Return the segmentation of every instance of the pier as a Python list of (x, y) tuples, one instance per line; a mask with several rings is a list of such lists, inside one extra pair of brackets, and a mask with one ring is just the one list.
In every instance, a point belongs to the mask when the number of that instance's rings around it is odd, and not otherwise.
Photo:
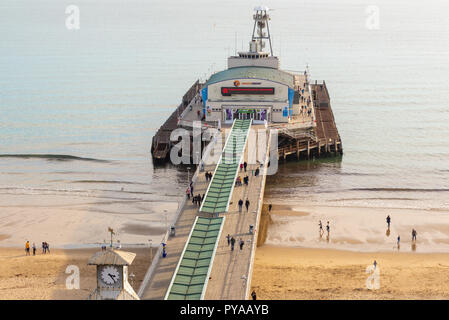
[[(222, 156), (217, 165), (205, 165), (203, 171), (198, 167), (193, 180), (194, 194), (206, 194), (200, 209), (185, 197), (173, 224), (177, 235), (172, 235), (168, 232), (164, 241), (168, 257), (161, 258), (161, 250), (146, 275), (138, 294), (143, 299), (246, 299), (249, 295), (252, 265), (257, 244), (258, 228), (262, 206), (269, 155), (270, 136), (265, 141), (265, 158), (262, 164), (249, 164), (245, 171), (240, 169), (239, 163), (248, 162), (250, 156), (246, 138), (235, 138), (232, 129), (222, 152)], [(233, 127), (240, 134), (246, 134), (250, 127), (244, 124), (251, 121), (240, 121), (244, 127), (236, 125), (239, 121), (235, 120)], [(235, 176), (247, 174), (249, 178), (248, 185), (235, 186)], [(250, 203), (248, 212), (243, 205), (241, 214), (237, 202), (241, 199)], [(232, 251), (226, 238), (228, 234), (236, 239), (235, 247)], [(205, 171), (214, 172), (211, 183), (207, 183), (204, 175)], [(215, 226), (210, 230), (206, 225), (212, 223), (215, 218)], [(223, 165), (232, 166), (232, 170), (226, 167), (226, 172), (222, 173)], [(245, 241), (241, 251), (239, 244), (240, 240)], [(255, 177), (256, 168), (261, 172)], [(225, 136), (221, 133), (220, 138), (225, 140)], [(260, 130), (264, 126), (254, 126)], [(217, 184), (221, 192), (217, 193)], [(207, 148), (213, 148), (212, 143)], [(222, 219), (218, 225), (217, 219)], [(241, 147), (241, 153), (237, 150)]]
[[(138, 293), (140, 299), (173, 299), (188, 300), (211, 299), (249, 299), (253, 266), (258, 239), (262, 241), (266, 234), (267, 224), (262, 224), (262, 233), (259, 229), (263, 204), (266, 178), (270, 163), (269, 159), (300, 160), (339, 155), (343, 153), (342, 141), (338, 132), (330, 102), (330, 96), (325, 82), (311, 82), (309, 71), (288, 71), (279, 69), (279, 58), (273, 55), (268, 24), (270, 20), (267, 7), (255, 7), (253, 32), (248, 51), (229, 57), (227, 69), (213, 74), (205, 83), (195, 82), (183, 97), (183, 101), (156, 133), (152, 142), (152, 154), (155, 161), (166, 160), (167, 156), (178, 141), (170, 141), (171, 132), (178, 128), (186, 129), (191, 147), (196, 127), (195, 138), (201, 131), (201, 144), (202, 156), (190, 149), (190, 159), (201, 160), (192, 179), (193, 195), (204, 195), (200, 208), (185, 196), (175, 215), (173, 222), (163, 239), (154, 260), (146, 274)], [(218, 163), (207, 162), (210, 152), (219, 140), (223, 146)], [(236, 240), (234, 249), (228, 244), (228, 235)], [(212, 181), (206, 181), (205, 172), (213, 172)], [(209, 135), (212, 131), (214, 135), (208, 144), (203, 133)], [(266, 39), (269, 43), (271, 52), (263, 51)], [(249, 207), (237, 205), (240, 200), (249, 202)], [(271, 145), (272, 137), (277, 137), (274, 150)], [(235, 184), (239, 175), (242, 179), (242, 185)], [(228, 137), (223, 129), (231, 127)], [(247, 163), (246, 171), (241, 168), (242, 163)], [(259, 132), (251, 137), (252, 129)], [(249, 180), (247, 184), (243, 182), (245, 175)], [(208, 131), (212, 127), (218, 130)]]

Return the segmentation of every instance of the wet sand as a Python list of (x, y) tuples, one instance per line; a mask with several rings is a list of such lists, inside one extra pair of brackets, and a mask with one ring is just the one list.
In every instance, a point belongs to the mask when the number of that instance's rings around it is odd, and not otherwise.
[[(449, 299), (449, 284), (448, 280), (449, 264), (449, 254), (441, 253), (420, 254), (416, 253), (366, 253), (335, 250), (278, 247), (266, 245), (257, 248), (252, 281), (252, 288), (256, 291), (258, 299), (425, 299)], [(380, 288), (376, 290), (368, 290), (365, 283), (368, 275), (366, 271), (367, 266), (372, 265), (375, 259), (378, 263), (377, 267), (380, 272)]]
[[(24, 249), (14, 248), (0, 248), (0, 300), (9, 299), (17, 300), (52, 299), (72, 300), (87, 299), (88, 296), (96, 286), (96, 270), (95, 266), (87, 266), (88, 259), (99, 249), (72, 249), (68, 250), (52, 249), (50, 254), (43, 255), (39, 249), (37, 256), (25, 256)], [(134, 286), (136, 293), (149, 265), (150, 259), (150, 253), (149, 248), (127, 248), (122, 250), (133, 252), (137, 254), (133, 263), (129, 268), (129, 273), (135, 273)], [(65, 272), (68, 265), (75, 265), (79, 267), (80, 273), (80, 290), (67, 290), (65, 285), (68, 275)]]
[[(396, 251), (397, 236), (401, 236), (401, 252), (436, 253), (449, 253), (449, 220), (447, 219), (449, 212), (445, 211), (380, 208), (307, 206), (300, 207), (286, 204), (274, 204), (270, 217), (271, 221), (267, 231), (266, 244), (276, 246), (348, 250), (360, 252), (392, 252)], [(417, 230), (417, 239), (416, 246), (412, 246), (411, 233), (413, 228)], [(318, 224), (321, 219), (324, 231), (324, 235), (320, 238)], [(330, 235), (328, 240), (326, 236), (326, 224), (328, 220), (330, 224)], [(389, 214), (391, 218), (391, 227), (387, 230), (386, 218)]]

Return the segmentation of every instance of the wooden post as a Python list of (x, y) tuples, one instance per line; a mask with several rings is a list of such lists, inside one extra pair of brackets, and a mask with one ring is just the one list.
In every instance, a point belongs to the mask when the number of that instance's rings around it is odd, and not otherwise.
[(307, 157), (309, 160), (310, 156), (310, 140), (308, 140), (307, 143)]
[(296, 143), (296, 150), (297, 158), (299, 161), (300, 157), (300, 153), (299, 144), (299, 140), (297, 140)]

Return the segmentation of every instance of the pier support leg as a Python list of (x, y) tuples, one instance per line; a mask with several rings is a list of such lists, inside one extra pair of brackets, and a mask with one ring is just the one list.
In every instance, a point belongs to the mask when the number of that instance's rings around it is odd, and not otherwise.
[(307, 141), (307, 158), (310, 159), (310, 141)]
[(299, 140), (297, 140), (296, 145), (296, 150), (297, 158), (299, 161), (300, 157), (300, 153), (299, 144)]

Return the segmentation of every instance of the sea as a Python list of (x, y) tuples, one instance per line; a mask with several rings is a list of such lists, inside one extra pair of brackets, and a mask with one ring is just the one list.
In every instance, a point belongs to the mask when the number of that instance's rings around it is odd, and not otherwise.
[[(181, 101), (182, 96), (197, 79), (203, 81), (215, 72), (226, 69), (226, 57), (247, 49), (252, 30), (253, 1), (179, 0), (1, 0), (0, 5), (0, 234), (12, 233), (7, 224), (15, 213), (19, 220), (34, 219), (32, 210), (37, 198), (41, 208), (75, 208), (88, 204), (87, 214), (101, 213), (105, 232), (118, 216), (131, 226), (154, 224), (154, 228), (138, 229), (139, 241), (144, 243), (149, 236), (160, 237), (167, 222), (174, 215), (188, 182), (188, 173), (185, 167), (153, 164), (150, 152), (152, 136)], [(281, 69), (303, 71), (308, 66), (312, 80), (325, 81), (331, 97), (331, 104), (344, 148), (343, 157), (280, 162), (277, 174), (267, 179), (266, 201), (294, 206), (402, 209), (449, 212), (449, 18), (449, 2), (436, 0), (421, 1), (409, 0), (276, 0), (261, 3), (272, 9), (270, 25), (274, 54), (280, 57)], [(80, 28), (70, 28), (74, 12), (71, 6), (76, 6)], [(11, 244), (25, 240), (12, 237)], [(82, 220), (76, 228), (83, 229)]]

